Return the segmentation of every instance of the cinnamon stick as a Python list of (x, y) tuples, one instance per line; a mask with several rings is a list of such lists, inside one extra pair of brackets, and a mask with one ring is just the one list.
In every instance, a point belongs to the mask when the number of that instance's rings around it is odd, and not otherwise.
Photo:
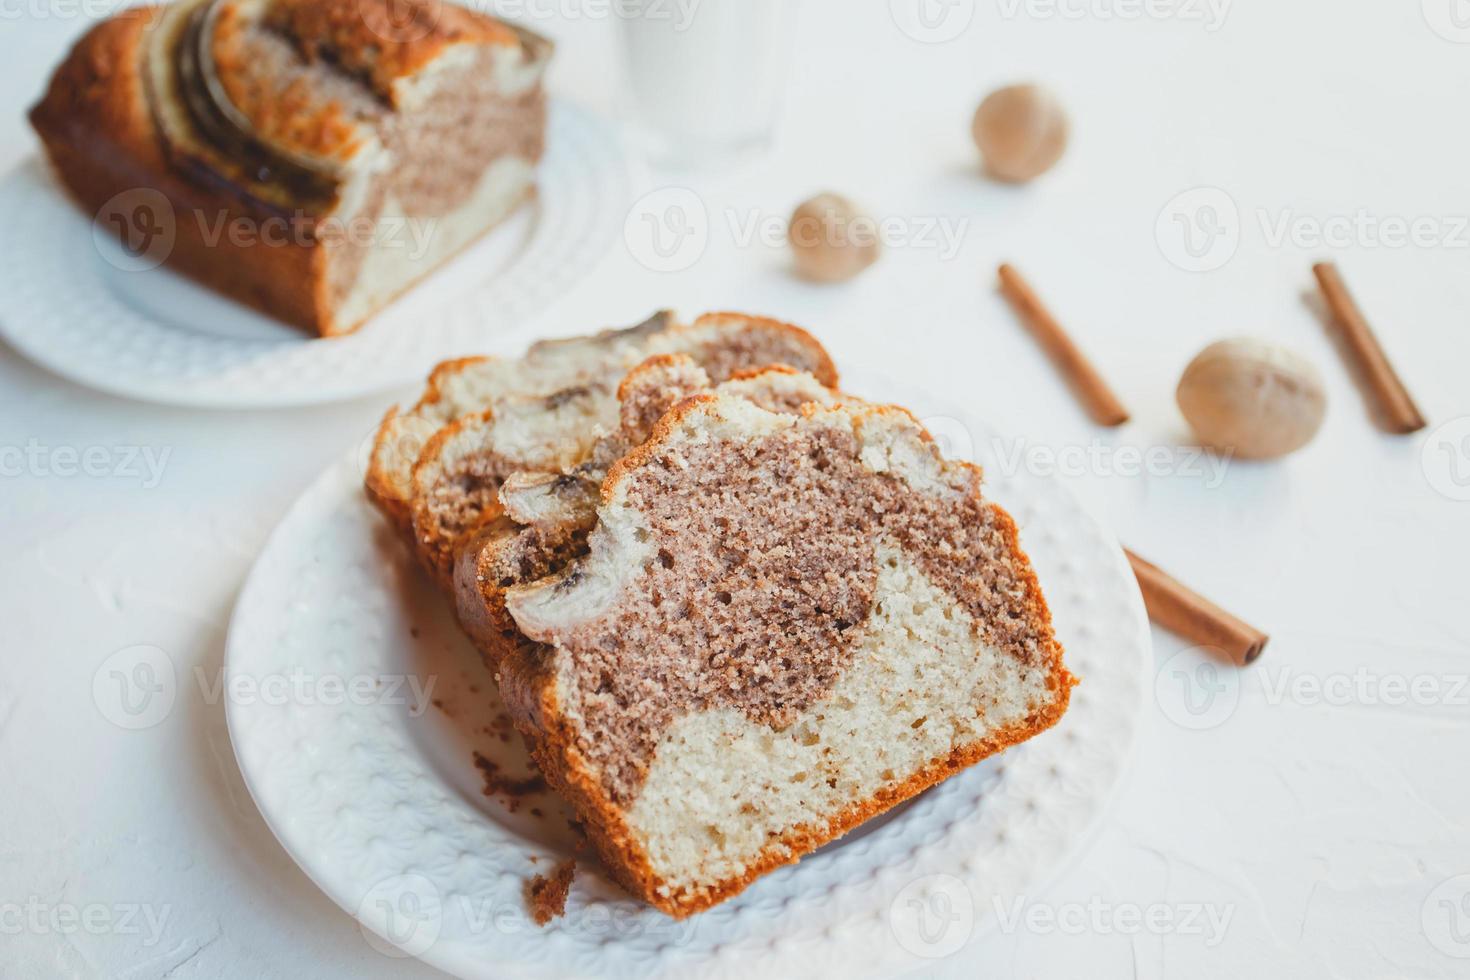
[(1015, 268), (1007, 263), (998, 267), (1001, 290), (1067, 382), (1091, 418), (1100, 425), (1117, 426), (1127, 422), (1129, 414), (1101, 376), (1048, 310), (1034, 291)]
[(1395, 433), (1408, 434), (1424, 428), (1426, 423), (1402, 382), (1395, 372), (1363, 315), (1351, 296), (1337, 268), (1331, 263), (1317, 263), (1313, 270), (1331, 314), (1331, 321), (1337, 325), (1346, 350), (1380, 410), (1388, 427)]
[(1199, 645), (1219, 648), (1239, 664), (1249, 664), (1259, 657), (1269, 640), (1268, 635), (1242, 621), (1186, 587), (1154, 565), (1128, 550), (1124, 549), (1139, 584), (1150, 619), (1159, 625)]

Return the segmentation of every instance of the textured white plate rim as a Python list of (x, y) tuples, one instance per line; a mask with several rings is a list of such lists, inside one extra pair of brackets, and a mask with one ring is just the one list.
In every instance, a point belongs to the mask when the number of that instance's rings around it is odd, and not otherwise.
[[(529, 321), (602, 260), (619, 235), (638, 169), (611, 123), (563, 99), (551, 101), (547, 152), (539, 167), (537, 199), (446, 264), (468, 263), (483, 250), (504, 251), (495, 237), (519, 222), (528, 222), (523, 248), (485, 282), (462, 281), (451, 298), (435, 297), (437, 270), (354, 335), (324, 340), (285, 330), (286, 338), (227, 338), (191, 334), (142, 310), (108, 286), (104, 260), (88, 253), (90, 267), (78, 275), (65, 245), (91, 229), (38, 156), (28, 159), (0, 178), (0, 200), (11, 219), (0, 241), (0, 337), (27, 359), (61, 377), (108, 394), (154, 403), (212, 409), (272, 409), (350, 400), (420, 381), (435, 362), (487, 347), (516, 346)], [(148, 357), (149, 368), (129, 368), (125, 357), (133, 342), (202, 350), (222, 366), (199, 377), (151, 373), (158, 359)], [(450, 323), (408, 338), (371, 332), (374, 321), (391, 317), (406, 303), (416, 317), (431, 311)], [(254, 320), (260, 316), (224, 298), (207, 294), (200, 315), (219, 314)], [(147, 336), (106, 338), (114, 322), (131, 323)], [(165, 268), (168, 290), (205, 291)]]
[[(1106, 560), (1115, 583), (1125, 583), (1122, 602), (1128, 622), (1118, 623), (1142, 641), (1133, 645), (1134, 661), (1131, 679), (1125, 665), (1117, 665), (1119, 679), (1130, 685), (1134, 702), (1113, 720), (1125, 730), (1113, 733), (1122, 737), (1112, 749), (1123, 753), (1115, 773), (1087, 799), (1091, 816), (1042, 861), (1034, 853), (1015, 887), (1023, 886), (1032, 894), (1061, 872), (1067, 863), (1091, 842), (1117, 797), (1131, 764), (1138, 737), (1138, 721), (1151, 662), (1148, 627), (1141, 600), (1120, 548), (1075, 501), (1068, 490), (1051, 480), (1040, 480), (1058, 491), (1079, 516), (1096, 530), (1111, 551)], [(708, 974), (732, 974), (756, 967), (761, 957), (784, 968), (801, 959), (834, 965), (837, 947), (850, 954), (854, 945), (862, 947), (859, 954), (841, 957), (864, 973), (921, 966), (925, 961), (899, 949), (888, 929), (876, 936), (870, 927), (862, 937), (842, 933), (840, 920), (820, 934), (814, 956), (809, 936), (803, 944), (794, 934), (789, 942), (779, 936), (756, 950), (741, 946), (739, 936), (729, 943), (716, 943), (694, 961)], [(330, 467), (297, 502), (270, 537), (242, 592), (230, 625), (225, 666), (231, 674), (246, 667), (255, 652), (242, 639), (245, 619), (258, 615), (254, 602), (262, 580), (278, 569), (270, 559), (278, 550), (298, 545), (303, 530), (310, 530), (339, 505), (360, 506), (356, 487), (361, 464), (354, 456)], [(245, 749), (252, 737), (244, 722), (253, 710), (227, 699), (227, 713), (232, 741), (247, 786), (273, 832), (315, 883), (349, 913), (358, 916), (362, 901), (362, 887), (353, 885), (343, 868), (332, 864), (330, 856), (317, 853), (297, 813), (274, 806), (264, 784), (273, 778), (270, 767), (259, 768)], [(515, 957), (513, 949), (496, 950), (493, 975), (560, 976), (597, 973), (585, 959), (580, 970), (562, 937), (549, 932), (541, 941), (535, 957)], [(486, 949), (444, 937), (424, 951), (416, 951), (426, 962), (464, 977), (487, 975)], [(983, 775), (974, 769), (921, 796), (919, 803), (949, 792), (965, 780), (985, 782), (984, 799), (1001, 796), (1008, 787), (1001, 774), (1008, 761), (1023, 758), (1033, 747), (1059, 733), (1053, 732), (1000, 756), (998, 772)], [(626, 973), (631, 965), (637, 973), (679, 972), (691, 967), (689, 949), (664, 947), (654, 956), (612, 964), (614, 972)], [(795, 909), (811, 914), (811, 897), (796, 893), (778, 904), (780, 918), (796, 918)], [(983, 934), (994, 922), (989, 910), (980, 907), (975, 914), (975, 935)], [(1091, 684), (1106, 677), (1095, 670), (1083, 673), (1083, 683), (1076, 693), (1084, 698)], [(905, 810), (892, 823), (911, 822), (922, 832), (932, 828)], [(923, 862), (905, 861), (906, 873), (911, 879), (923, 869)], [(696, 919), (712, 917), (745, 900), (743, 896)], [(1051, 599), (1055, 611), (1066, 608), (1070, 598), (1062, 596)], [(879, 888), (879, 919), (891, 888)], [(718, 955), (729, 950), (739, 950), (739, 970), (730, 957)], [(900, 838), (908, 831), (891, 832), (886, 826), (877, 833)], [(877, 868), (871, 876), (877, 882), (889, 868)], [(610, 962), (614, 958), (606, 944), (599, 950)], [(364, 921), (364, 926), (381, 932), (382, 924)], [(911, 848), (915, 856), (926, 848), (922, 841)], [(964, 878), (976, 874), (975, 858)], [(925, 820), (940, 804), (930, 802)], [(1023, 475), (1023, 482), (1034, 483), (1041, 479)], [(990, 432), (982, 427), (972, 427), (971, 432)], [(1015, 500), (1001, 499), (1014, 510)], [(501, 946), (515, 946), (508, 938)], [(789, 874), (784, 883), (792, 886)], [(534, 844), (521, 848), (535, 850)], [(748, 925), (750, 915), (741, 920)]]

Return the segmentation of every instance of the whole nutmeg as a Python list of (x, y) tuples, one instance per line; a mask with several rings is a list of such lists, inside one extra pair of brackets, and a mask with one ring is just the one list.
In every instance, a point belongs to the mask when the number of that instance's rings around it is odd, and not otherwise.
[(1029, 181), (1051, 169), (1063, 155), (1067, 145), (1069, 125), (1066, 115), (1059, 102), (1050, 92), (1032, 83), (1000, 88), (985, 98), (976, 111), (972, 121), (972, 136), (990, 174), (1000, 179), (1015, 182)]
[(1243, 338), (1219, 341), (1207, 347), (1186, 367), (1175, 394), (1180, 408), (1203, 445), (1245, 458), (1264, 459), (1282, 456), (1308, 443), (1320, 428), (1326, 409), (1325, 389), (1317, 369), (1303, 357), (1272, 342)]
[(807, 279), (820, 282), (837, 282), (852, 278), (876, 261), (880, 253), (878, 224), (847, 198), (833, 193), (821, 193), (803, 202), (793, 212), (788, 229), (788, 240), (792, 248), (797, 273)]

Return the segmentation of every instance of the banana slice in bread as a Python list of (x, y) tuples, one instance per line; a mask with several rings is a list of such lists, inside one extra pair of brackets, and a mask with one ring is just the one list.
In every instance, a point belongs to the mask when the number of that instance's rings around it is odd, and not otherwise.
[(500, 686), (544, 774), (577, 807), (606, 866), (631, 892), (675, 917), (698, 912), (955, 772), (1053, 725), (1066, 709), (1071, 685), (1041, 592), (1009, 515), (981, 497), (978, 468), (942, 459), (929, 434), (904, 410), (856, 403), (804, 405), (798, 415), (769, 410), (730, 390), (687, 397), (664, 416), (649, 439), (611, 467), (584, 554), (543, 580), (505, 588), (504, 604), (522, 639), (500, 660)]
[(825, 383), (835, 383), (836, 373), (823, 347), (805, 331), (776, 321), (736, 314), (708, 314), (683, 327), (662, 314), (632, 329), (536, 345), (518, 360), (487, 359), (456, 362), (435, 372), (425, 396), (411, 413), (386, 419), (379, 431), (367, 480), (368, 492), (381, 509), (409, 530), (423, 564), (447, 587), (451, 581), (455, 556), (477, 530), (499, 517), (498, 493), (505, 478), (517, 471), (560, 472), (586, 457), (600, 434), (619, 427), (618, 385), (630, 369), (652, 355), (682, 353), (693, 359), (716, 383), (738, 372), (780, 363), (811, 372)]

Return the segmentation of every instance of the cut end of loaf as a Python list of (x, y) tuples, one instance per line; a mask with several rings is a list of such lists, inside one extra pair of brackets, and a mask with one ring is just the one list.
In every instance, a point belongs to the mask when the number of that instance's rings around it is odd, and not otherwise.
[(663, 419), (653, 439), (623, 459), (610, 474), (588, 556), (546, 582), (509, 590), (508, 608), (525, 635), (548, 645), (549, 684), (559, 717), (545, 727), (568, 784), (582, 784), (608, 864), (642, 897), (674, 915), (696, 911), (961, 767), (1051, 725), (1064, 711), (1070, 686), (1038, 587), (1007, 515), (980, 499), (975, 469), (942, 460), (925, 432), (903, 410), (809, 404), (799, 417), (775, 414), (728, 393), (690, 398)]

